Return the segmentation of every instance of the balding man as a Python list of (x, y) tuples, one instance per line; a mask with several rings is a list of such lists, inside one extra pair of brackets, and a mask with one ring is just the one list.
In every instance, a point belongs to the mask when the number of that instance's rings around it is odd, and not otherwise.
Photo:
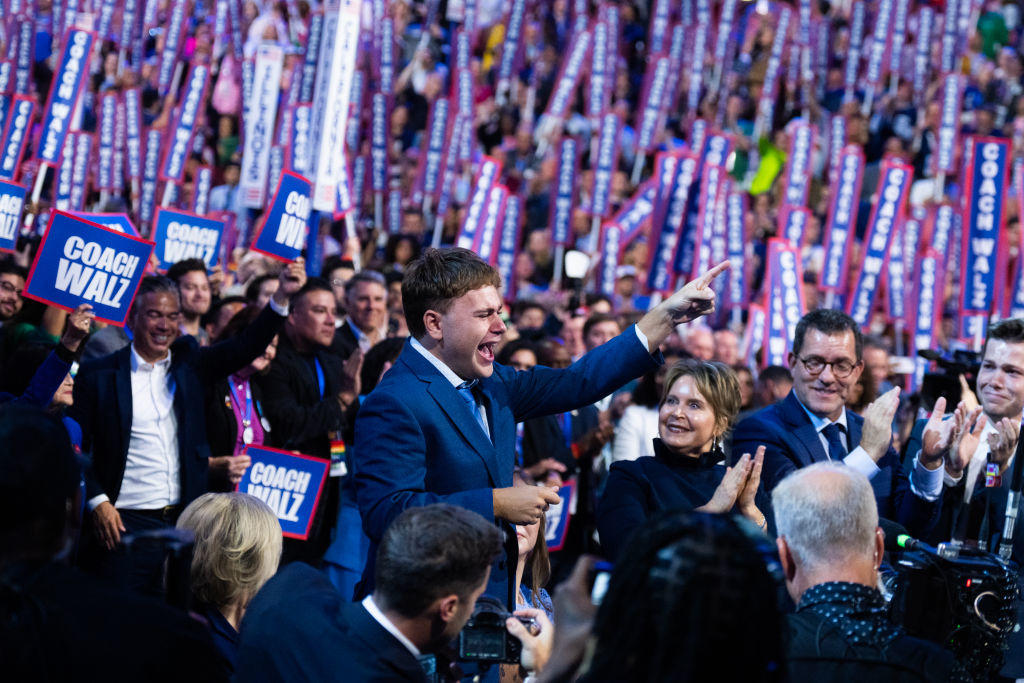
[(866, 476), (839, 462), (823, 462), (804, 467), (782, 480), (772, 493), (772, 504), (778, 531), (777, 545), (788, 591), (798, 608), (789, 618), (788, 674), (790, 680), (949, 681), (956, 665), (952, 654), (931, 642), (913, 638), (888, 619), (885, 601), (878, 589), (878, 570), (884, 551), (884, 533), (879, 527), (874, 492)]
[(694, 358), (704, 361), (709, 361), (713, 359), (715, 351), (715, 343), (711, 330), (707, 327), (702, 325), (692, 326), (687, 333), (684, 342), (684, 350)]

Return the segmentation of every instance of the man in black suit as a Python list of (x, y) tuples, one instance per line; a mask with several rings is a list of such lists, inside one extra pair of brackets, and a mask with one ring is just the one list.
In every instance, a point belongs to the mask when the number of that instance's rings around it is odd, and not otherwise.
[(771, 491), (784, 477), (796, 470), (816, 462), (841, 461), (868, 476), (875, 494), (879, 516), (898, 521), (916, 534), (921, 534), (935, 522), (942, 485), (942, 459), (922, 458), (915, 461), (910, 478), (906, 475), (892, 446), (892, 422), (898, 403), (898, 389), (891, 390), (869, 405), (863, 417), (845, 408), (849, 389), (854, 386), (864, 368), (862, 335), (856, 321), (838, 310), (819, 309), (808, 313), (797, 324), (788, 363), (793, 375), (793, 388), (784, 400), (760, 410), (736, 425), (731, 453), (753, 453), (761, 445), (766, 446), (762, 480), (767, 491)]
[(208, 449), (204, 409), (204, 390), (209, 384), (240, 369), (263, 353), (284, 322), (290, 297), (306, 283), (301, 259), (282, 270), (278, 292), (252, 325), (236, 338), (202, 349), (191, 335), (178, 338), (181, 307), (177, 289), (169, 279), (157, 276), (144, 278), (131, 307), (133, 344), (113, 354), (84, 364), (76, 377), (72, 415), (83, 428), (83, 451), (92, 453), (92, 466), (85, 476), (91, 528), (95, 538), (83, 550), (85, 564), (132, 587), (159, 590), (160, 556), (135, 551), (130, 559), (120, 546), (121, 535), (173, 526), (180, 509), (207, 490)]
[[(465, 625), (488, 582), (491, 564), (503, 550), (501, 534), (495, 526), (474, 512), (445, 503), (408, 509), (398, 516), (383, 536), (377, 553), (375, 591), (360, 603), (347, 603), (321, 573), (302, 563), (289, 564), (265, 585), (249, 606), (241, 626), (236, 680), (241, 681), (427, 681), (419, 660), (443, 649)], [(438, 665), (438, 670), (446, 673), (446, 666)]]
[[(1016, 446), (1024, 410), (1024, 319), (1009, 319), (992, 324), (988, 330), (981, 365), (977, 375), (978, 409), (968, 412), (961, 403), (951, 419), (942, 420), (946, 404), (945, 398), (937, 399), (931, 419), (917, 422), (907, 445), (906, 457), (945, 458), (945, 484), (940, 520), (927, 540), (934, 543), (947, 541), (953, 538), (979, 540), (986, 549), (993, 550), (1002, 533)], [(1017, 631), (1010, 634), (1006, 663), (1001, 674), (1010, 679), (1024, 678), (1024, 632)], [(1024, 561), (1024, 533), (1019, 522), (1015, 529), (1012, 557), (1019, 565)], [(1018, 620), (1024, 620), (1024, 601), (1017, 601)], [(1024, 573), (1018, 578), (1024, 589)]]
[(339, 502), (338, 478), (346, 475), (345, 444), (351, 442), (351, 429), (357, 404), (362, 356), (356, 353), (343, 363), (329, 348), (335, 333), (335, 304), (331, 288), (322, 280), (313, 278), (295, 296), (278, 345), (277, 354), (267, 373), (255, 379), (263, 393), (266, 415), (272, 427), (270, 433), (271, 445), (331, 461), (330, 477), (320, 498), (307, 541), (286, 539), (283, 557), (284, 562), (298, 560), (318, 564), (329, 544)]
[(336, 331), (330, 349), (343, 360), (349, 358), (351, 354), (357, 350), (364, 354), (371, 348), (387, 336), (388, 315), (387, 304), (388, 295), (385, 277), (376, 271), (364, 270), (355, 274), (344, 283), (344, 309), (346, 313), (344, 321), (336, 325)]

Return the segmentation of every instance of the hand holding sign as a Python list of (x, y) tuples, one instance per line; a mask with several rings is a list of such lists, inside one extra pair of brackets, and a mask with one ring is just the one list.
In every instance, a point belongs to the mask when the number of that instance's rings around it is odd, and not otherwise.
[(90, 332), (92, 322), (95, 317), (92, 310), (94, 308), (89, 304), (82, 304), (69, 316), (67, 327), (61, 339), (61, 344), (70, 351), (75, 352), (77, 351), (81, 343)]
[(280, 306), (286, 306), (290, 300), (306, 283), (307, 278), (305, 270), (305, 259), (299, 256), (296, 260), (286, 265), (279, 274), (279, 286), (273, 296), (274, 301)]
[(710, 284), (720, 275), (730, 268), (730, 261), (726, 260), (713, 267), (698, 278), (688, 283), (645, 315), (638, 324), (640, 331), (647, 337), (650, 351), (656, 350), (672, 331), (675, 325), (691, 321), (715, 311), (716, 295)]

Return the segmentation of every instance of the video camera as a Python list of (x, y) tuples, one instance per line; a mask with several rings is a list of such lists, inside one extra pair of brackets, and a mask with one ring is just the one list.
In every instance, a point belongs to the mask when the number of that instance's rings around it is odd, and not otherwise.
[(934, 404), (935, 400), (941, 396), (947, 398), (947, 403), (954, 406), (960, 401), (961, 391), (959, 376), (963, 375), (973, 390), (982, 359), (981, 353), (968, 350), (956, 350), (947, 356), (938, 351), (924, 349), (917, 352), (919, 357), (935, 362), (938, 367), (939, 372), (929, 372), (925, 374), (920, 391), (922, 405), (930, 410)]
[(975, 680), (986, 680), (1001, 668), (1009, 634), (1016, 625), (1016, 602), (1018, 598), (1017, 567), (994, 554), (953, 542), (935, 548), (905, 536), (900, 536), (897, 544), (905, 550), (897, 563), (897, 572), (890, 608), (893, 621), (903, 626), (910, 635), (938, 643), (950, 650)]
[(459, 634), (458, 647), (459, 661), (472, 661), (486, 663), (519, 663), (522, 649), (522, 645), (518, 638), (508, 633), (505, 623), (508, 618), (513, 617), (519, 620), (531, 633), (537, 633), (539, 626), (534, 619), (515, 616), (507, 611), (504, 604), (494, 598), (482, 595), (477, 601), (472, 616)]

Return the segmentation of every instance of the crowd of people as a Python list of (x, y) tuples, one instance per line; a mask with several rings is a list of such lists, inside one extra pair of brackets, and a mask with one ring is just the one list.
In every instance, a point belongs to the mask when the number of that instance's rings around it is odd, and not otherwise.
[[(964, 339), (959, 223), (950, 234), (931, 350), (978, 354), (915, 377), (914, 286), (905, 287), (906, 317), (878, 295), (865, 325), (846, 314), (884, 162), (914, 169), (905, 220), (918, 220), (920, 235), (900, 227), (900, 259), (913, 266), (931, 242), (936, 210), (963, 200), (969, 178), (938, 171), (944, 78), (955, 71), (964, 79), (955, 133), (1009, 139), (1009, 160), (1024, 158), (1024, 27), (1017, 1), (966, 3), (951, 70), (940, 66), (943, 32), (922, 22), (951, 6), (920, 2), (750, 3), (411, 1), (365, 2), (346, 143), (353, 201), (346, 214), (315, 213), (304, 257), (284, 264), (250, 248), (265, 208), (246, 204), (241, 177), (249, 127), (245, 74), (262, 45), (284, 49), (278, 125), (293, 125), (320, 7), (317, 2), (143, 2), (130, 46), (110, 28), (130, 11), (107, 2), (38, 0), (0, 19), (0, 67), (17, 63), (22, 20), (32, 22), (31, 69), (23, 91), (0, 82), (0, 100), (9, 111), (12, 93), (46, 105), (66, 26), (103, 27), (74, 131), (98, 134), (103, 95), (139, 91), (143, 129), (170, 137), (189, 64), (210, 64), (212, 74), (180, 183), (161, 179), (152, 193), (163, 205), (228, 218), (231, 236), (214, 267), (198, 257), (146, 272), (123, 327), (97, 322), (88, 303), (68, 312), (22, 295), (40, 240), (55, 209), (127, 214), (143, 238), (153, 230), (143, 188), (129, 172), (131, 149), (117, 147), (122, 176), (104, 188), (96, 161), (78, 205), (69, 205), (35, 159), (38, 134), (29, 134), (18, 180), (29, 189), (15, 248), (0, 257), (0, 526), (0, 664), (16, 679), (446, 680), (479, 676), (481, 680), (1011, 680), (1024, 677), (1023, 601), (997, 630), (1009, 643), (984, 673), (947, 642), (932, 642), (895, 618), (890, 605), (894, 528), (932, 545), (957, 539), (991, 551), (1002, 534), (1024, 404), (1024, 322), (996, 309), (985, 333)], [(701, 256), (668, 287), (651, 287), (658, 212), (641, 222), (606, 270), (602, 223), (641, 201), (660, 169), (656, 154), (696, 148), (712, 131), (729, 136), (727, 183), (745, 201), (741, 262)], [(806, 224), (799, 242), (801, 317), (791, 322), (779, 365), (754, 330), (753, 303), (772, 311), (768, 240), (783, 236), (795, 130), (807, 122), (817, 130), (807, 160)], [(304, 535), (282, 533), (282, 514), (242, 486), (259, 445), (307, 456), (328, 466)], [(460, 247), (482, 157), (500, 162), (498, 183), (521, 202), (511, 268)], [(837, 181), (832, 171), (836, 120), (865, 158), (843, 292), (821, 287)], [(439, 98), (456, 107), (462, 70), (470, 75), (471, 116), (446, 132), (471, 131), (441, 183), (442, 205), (424, 199), (425, 165)], [(588, 65), (562, 113), (552, 111), (578, 35), (613, 26), (605, 102), (596, 114), (589, 103), (596, 66)], [(1011, 302), (1020, 275), (1019, 164), (1003, 200), (997, 301)], [(459, 657), (487, 605), (523, 653), (508, 661)], [(581, 141), (566, 237), (556, 236), (560, 140)], [(593, 214), (603, 113), (617, 113), (618, 139), (604, 215)], [(883, 79), (863, 77), (877, 19), (895, 6), (904, 12), (899, 44), (889, 36)], [(680, 39), (676, 77), (648, 143), (642, 130), (658, 58), (671, 56)], [(388, 94), (383, 188), (375, 185), (373, 94)], [(162, 65), (177, 9), (186, 13), (170, 86)], [(381, 68), (381, 24), (386, 21), (394, 72)], [(581, 276), (561, 260), (572, 249), (591, 256)], [(290, 131), (272, 136), (287, 164), (295, 162)], [(723, 283), (743, 272), (745, 302), (736, 302)], [(1017, 525), (1011, 557), (1024, 562), (1024, 534)], [(705, 212), (691, 196), (688, 223)], [(509, 77), (502, 57), (516, 50)]]

